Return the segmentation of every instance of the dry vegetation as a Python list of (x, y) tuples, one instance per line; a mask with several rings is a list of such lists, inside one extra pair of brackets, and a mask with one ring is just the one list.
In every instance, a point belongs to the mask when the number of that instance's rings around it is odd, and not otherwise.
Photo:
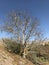
[(20, 56), (13, 53), (13, 54), (10, 53), (6, 50), (5, 50), (4, 46), (3, 41), (0, 41), (0, 65), (35, 65), (26, 59), (21, 58)]
[[(33, 44), (32, 44), (28, 46), (28, 54), (26, 56), (27, 59), (22, 58), (21, 55), (19, 54), (20, 52), (19, 53), (17, 52), (17, 53), (13, 52), (13, 49), (16, 49), (17, 48), (17, 44), (16, 44), (16, 48), (14, 47), (15, 45), (13, 46), (13, 43), (17, 43), (13, 41), (8, 39), (8, 42), (6, 42), (6, 44), (4, 45), (3, 43), (3, 41), (1, 41), (2, 42), (2, 44), (0, 43), (0, 64), (5, 65), (6, 64), (7, 65), (8, 64), (8, 65), (13, 65), (14, 64), (14, 65), (33, 65), (34, 64), (34, 65), (49, 65), (49, 44), (47, 44), (43, 46), (43, 45), (37, 45), (33, 43)], [(16, 51), (18, 51), (20, 49), (19, 47), (18, 48)], [(11, 50), (9, 54), (8, 50)], [(7, 40), (4, 41), (5, 44), (5, 41), (7, 41)], [(10, 48), (12, 46), (13, 48)], [(6, 48), (3, 47), (5, 46)], [(5, 45), (7, 45), (6, 47)], [(11, 42), (12, 42), (12, 45)], [(22, 50), (22, 49), (20, 51)], [(27, 60), (27, 59), (29, 59)], [(30, 62), (30, 61), (32, 61)], [(31, 63), (31, 62), (33, 62)], [(11, 44), (11, 45), (10, 44)], [(19, 46), (19, 45), (18, 45)], [(22, 47), (22, 46), (21, 46)], [(29, 60), (29, 61), (28, 61)], [(33, 64), (32, 63), (33, 63)]]
[[(34, 65), (31, 63), (34, 63), (36, 65), (49, 65), (49, 46), (47, 42), (43, 44), (43, 40), (46, 40), (42, 38), (44, 37), (43, 36), (40, 28), (38, 19), (37, 18), (33, 18), (29, 16), (29, 15), (24, 12), (11, 12), (8, 16), (6, 20), (6, 22), (4, 22), (4, 23), (1, 27), (1, 31), (3, 31), (10, 34), (10, 36), (12, 39), (13, 40), (9, 39), (2, 39), (4, 40), (0, 42), (0, 65)], [(32, 38), (32, 41), (34, 40), (33, 39), (36, 40), (34, 41), (36, 42), (32, 42), (33, 43), (32, 44), (28, 43), (30, 44), (27, 43), (31, 40)], [(15, 42), (13, 39), (13, 38), (16, 40)], [(37, 40), (37, 43), (36, 41)]]

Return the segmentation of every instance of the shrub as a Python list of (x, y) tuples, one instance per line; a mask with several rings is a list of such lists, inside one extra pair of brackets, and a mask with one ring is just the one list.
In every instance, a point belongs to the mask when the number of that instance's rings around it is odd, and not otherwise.
[(4, 44), (5, 42), (5, 47), (7, 50), (8, 51), (12, 53), (18, 54), (22, 56), (24, 47), (21, 43), (17, 43), (16, 41), (9, 39), (3, 39)]
[(49, 45), (44, 45), (46, 46), (40, 45), (35, 45), (37, 46), (31, 45), (30, 49), (31, 50), (27, 52), (29, 52), (26, 57), (28, 59), (36, 65), (40, 65), (40, 63), (45, 63), (43, 62), (49, 61)]

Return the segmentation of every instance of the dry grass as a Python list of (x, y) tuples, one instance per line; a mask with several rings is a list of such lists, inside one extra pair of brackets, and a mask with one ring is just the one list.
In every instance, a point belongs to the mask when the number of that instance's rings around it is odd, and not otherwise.
[(0, 65), (34, 65), (34, 64), (26, 59), (21, 58), (20, 56), (15, 54), (9, 53), (9, 52), (5, 50), (4, 45), (2, 41), (0, 41)]

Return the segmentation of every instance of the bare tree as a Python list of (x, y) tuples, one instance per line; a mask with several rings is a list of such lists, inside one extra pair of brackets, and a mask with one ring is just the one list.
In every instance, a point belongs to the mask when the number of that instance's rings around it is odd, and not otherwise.
[(29, 42), (31, 37), (31, 39), (32, 39), (37, 37), (39, 33), (39, 28), (38, 30), (39, 26), (39, 22), (37, 18), (33, 18), (28, 15), (27, 14), (23, 12), (24, 13), (20, 12), (13, 12), (9, 14), (7, 19), (6, 22), (4, 22), (3, 30), (7, 32), (12, 34), (12, 35), (16, 37), (16, 40), (20, 43), (24, 44), (25, 45), (24, 54), (24, 58), (25, 56), (25, 50), (27, 47), (28, 40)]

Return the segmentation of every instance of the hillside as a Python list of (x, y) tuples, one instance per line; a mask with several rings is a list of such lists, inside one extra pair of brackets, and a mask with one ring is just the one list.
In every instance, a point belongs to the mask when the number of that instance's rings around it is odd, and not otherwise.
[(21, 58), (19, 55), (12, 54), (6, 51), (4, 47), (3, 41), (0, 40), (0, 65), (34, 65), (34, 64), (26, 59)]
[(44, 45), (31, 44), (30, 49), (29, 53), (30, 52), (27, 56), (27, 59), (31, 60), (31, 62), (32, 62), (36, 65), (49, 65), (49, 45), (48, 44)]

